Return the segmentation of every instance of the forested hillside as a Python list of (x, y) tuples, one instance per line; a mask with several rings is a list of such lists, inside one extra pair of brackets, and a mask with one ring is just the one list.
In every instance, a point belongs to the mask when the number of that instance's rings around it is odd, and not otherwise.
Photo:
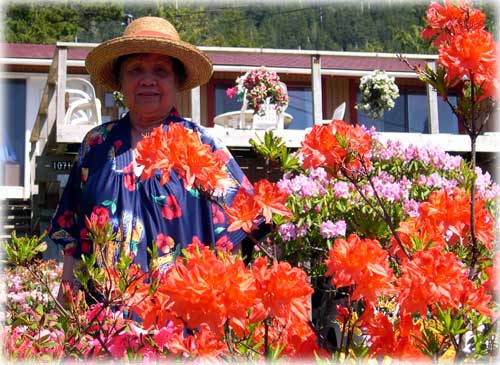
[[(42, 2), (3, 2), (5, 41), (13, 43), (41, 43), (52, 44), (59, 41), (98, 42), (120, 35), (126, 22), (126, 13), (135, 18), (146, 15), (163, 16), (174, 24), (184, 40), (203, 46), (217, 46), (354, 51), (422, 53), (435, 53), (419, 36), (428, 2), (420, 2), (395, 0), (375, 1), (366, 0), (354, 1), (283, 1), (281, 7), (274, 0), (270, 6), (262, 2), (202, 2), (172, 0), (168, 1), (149, 1), (144, 3), (121, 1), (79, 2), (72, 1)], [(497, 35), (497, 25), (493, 1), (475, 1), (475, 5), (481, 8), (488, 16), (487, 25), (490, 32)]]

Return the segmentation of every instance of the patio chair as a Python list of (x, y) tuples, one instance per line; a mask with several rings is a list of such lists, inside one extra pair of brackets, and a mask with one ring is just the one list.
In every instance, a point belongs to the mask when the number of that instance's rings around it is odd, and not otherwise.
[(64, 123), (67, 125), (87, 124), (94, 125), (98, 125), (102, 123), (101, 108), (101, 101), (96, 96), (94, 88), (90, 82), (82, 78), (68, 78), (66, 84), (66, 91), (65, 95), (66, 99), (66, 113), (64, 119)]
[(335, 119), (339, 120), (343, 120), (345, 114), (346, 106), (346, 102), (342, 102), (334, 111), (332, 116), (332, 120)]
[[(262, 108), (264, 111), (263, 115), (254, 114), (253, 119), (253, 129), (270, 129), (268, 128), (284, 129), (284, 113), (288, 105), (285, 105), (283, 109), (279, 114), (276, 109), (276, 105), (271, 103), (270, 102), (270, 98), (267, 98)], [(287, 94), (287, 89), (286, 85), (282, 82), (279, 83), (284, 90)]]

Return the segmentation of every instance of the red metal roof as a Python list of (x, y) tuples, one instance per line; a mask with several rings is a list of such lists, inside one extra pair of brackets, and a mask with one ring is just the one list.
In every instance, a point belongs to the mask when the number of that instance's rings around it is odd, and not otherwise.
[[(311, 59), (309, 54), (294, 54), (247, 52), (214, 52), (206, 51), (210, 58), (215, 65), (241, 66), (252, 66), (256, 67), (264, 65), (268, 67), (295, 68), (311, 68)], [(382, 69), (388, 71), (409, 71), (407, 65), (397, 59), (391, 58), (375, 57), (366, 57), (327, 55), (321, 55), (321, 65), (322, 69), (356, 70), (367, 70)], [(2, 52), (2, 56), (6, 58), (52, 59), (55, 45), (26, 44), (5, 44), (0, 44)], [(89, 48), (69, 48), (68, 55), (68, 59), (77, 60), (84, 60), (89, 51)], [(421, 60), (411, 59), (410, 63), (414, 65), (419, 64), (424, 64), (425, 61), (423, 57)]]
[[(52, 59), (55, 47), (55, 45), (33, 44), (1, 44), (2, 56), (8, 58), (17, 58), (40, 59)], [(89, 49), (70, 48), (68, 52), (68, 58), (74, 60), (84, 60), (89, 51)]]

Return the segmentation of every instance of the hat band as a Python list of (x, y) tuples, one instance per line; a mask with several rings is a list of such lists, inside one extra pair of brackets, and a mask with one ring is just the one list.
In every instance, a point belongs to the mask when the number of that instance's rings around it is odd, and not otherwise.
[(149, 30), (140, 30), (142, 31), (135, 32), (127, 36), (158, 36), (170, 39), (174, 39), (173, 38), (170, 34), (168, 34), (161, 32)]

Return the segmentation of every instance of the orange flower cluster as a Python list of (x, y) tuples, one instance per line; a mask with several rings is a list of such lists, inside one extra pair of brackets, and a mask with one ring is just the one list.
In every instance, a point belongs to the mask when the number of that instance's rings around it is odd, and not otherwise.
[(184, 182), (185, 187), (188, 191), (194, 186), (206, 191), (213, 191), (220, 187), (220, 182), (227, 178), (225, 163), (227, 159), (223, 152), (218, 151), (212, 152), (209, 145), (202, 143), (197, 133), (178, 123), (171, 123), (166, 131), (161, 127), (156, 128), (147, 136), (138, 143), (137, 148), (138, 154), (136, 163), (145, 166), (141, 176), (143, 181), (153, 176), (156, 170), (161, 171), (161, 184), (167, 183), (170, 179), (170, 175), (173, 169)]
[(347, 172), (358, 170), (361, 168), (362, 163), (367, 167), (371, 166), (369, 155), (371, 148), (371, 136), (358, 125), (355, 126), (349, 125), (343, 121), (334, 119), (329, 125), (315, 125), (312, 129), (304, 138), (302, 144), (301, 151), (304, 157), (303, 168), (315, 168), (322, 167), (334, 175), (341, 167)]
[(393, 272), (388, 263), (388, 252), (381, 247), (380, 243), (376, 240), (362, 239), (355, 234), (350, 234), (347, 239), (337, 239), (329, 253), (329, 257), (325, 262), (327, 266), (326, 276), (332, 276), (331, 283), (337, 287), (351, 286), (355, 286), (351, 300), (357, 300), (364, 298), (367, 303), (377, 304), (377, 298), (380, 296), (392, 295), (395, 291), (393, 284), (395, 277)]
[(438, 303), (442, 309), (453, 308), (460, 309), (465, 306), (469, 309), (475, 309), (484, 314), (491, 316), (492, 312), (488, 307), (492, 300), (491, 296), (484, 293), (484, 289), (478, 288), (467, 278), (467, 273), (464, 269), (463, 265), (452, 252), (442, 252), (439, 248), (433, 247), (427, 250), (418, 251), (411, 260), (402, 266), (401, 270), (402, 274), (398, 281), (399, 296), (398, 301), (401, 306), (401, 313), (410, 315), (418, 312), (422, 317), (426, 316), (430, 307)]
[(216, 256), (209, 246), (192, 245), (187, 249), (187, 259), (179, 258), (174, 267), (170, 270), (161, 286), (160, 291), (168, 296), (172, 302), (171, 310), (184, 319), (189, 328), (194, 328), (202, 323), (207, 323), (216, 334), (223, 335), (224, 325), (228, 318), (244, 318), (248, 307), (252, 305), (255, 294), (255, 287), (251, 275), (246, 269), (242, 259), (227, 255)]
[(380, 358), (386, 356), (394, 359), (418, 362), (419, 363), (426, 363), (429, 359), (419, 350), (418, 346), (420, 345), (418, 340), (422, 338), (421, 327), (409, 316), (401, 316), (399, 321), (392, 321), (384, 314), (380, 312), (375, 314), (367, 311), (363, 315), (364, 320), (362, 326), (369, 339), (370, 354), (374, 357)]
[[(402, 243), (409, 248), (410, 256), (402, 255), (393, 237), (393, 246), (386, 250), (376, 240), (362, 239), (353, 234), (346, 239), (336, 239), (325, 263), (333, 285), (338, 288), (347, 287), (349, 294), (348, 304), (352, 306), (352, 301), (363, 301), (364, 313), (349, 325), (361, 327), (367, 336), (371, 355), (379, 357), (387, 355), (401, 359), (423, 360), (423, 354), (417, 349), (421, 346), (422, 326), (430, 326), (429, 317), (433, 321), (438, 312), (438, 305), (441, 310), (450, 310), (454, 313), (464, 313), (474, 310), (490, 318), (495, 318), (493, 292), (497, 287), (494, 266), (485, 268), (482, 276), (474, 280), (468, 277), (470, 268), (451, 250), (470, 241), (470, 199), (463, 189), (455, 188), (452, 193), (437, 191), (430, 195), (428, 201), (421, 203), (418, 216), (400, 224), (399, 230)], [(494, 220), (486, 208), (484, 200), (478, 198), (475, 207), (477, 235), (486, 250), (492, 251)], [(345, 325), (352, 319), (347, 308), (339, 307), (337, 320)], [(394, 275), (389, 263), (397, 267), (398, 276)], [(498, 264), (500, 257), (497, 253), (493, 265)]]
[(433, 44), (439, 48), (439, 57), (438, 62), (447, 70), (446, 79), (449, 87), (453, 87), (465, 78), (472, 81), (476, 85), (480, 86), (482, 90), (476, 101), (489, 97), (496, 99), (498, 87), (497, 70), (497, 45), (492, 35), (485, 30), (485, 15), (479, 10), (473, 8), (465, 1), (461, 1), (457, 6), (453, 1), (445, 0), (443, 5), (432, 3), (427, 12), (428, 27), (422, 32), (423, 38), (434, 39)]
[[(422, 203), (419, 208), (419, 216), (400, 223), (399, 231), (401, 240), (410, 250), (414, 251), (420, 248), (414, 245), (417, 243), (421, 246), (431, 245), (442, 249), (449, 245), (454, 245), (458, 244), (465, 245), (469, 242), (471, 214), (470, 203), (470, 199), (467, 193), (463, 189), (455, 188), (451, 194), (443, 190), (434, 192), (429, 196), (428, 201)], [(477, 237), (488, 250), (492, 250), (492, 244), (495, 237), (493, 232), (494, 224), (494, 219), (486, 208), (484, 199), (476, 199), (475, 206), (475, 219), (476, 233)]]
[(248, 233), (257, 228), (256, 222), (263, 216), (268, 224), (271, 222), (273, 213), (279, 214), (285, 217), (291, 217), (292, 213), (285, 204), (288, 196), (284, 191), (280, 190), (276, 184), (268, 181), (267, 179), (261, 179), (253, 185), (253, 194), (251, 194), (243, 187), (239, 189), (230, 206), (225, 206), (224, 209), (231, 223), (227, 231), (234, 231), (240, 228)]
[(439, 3), (434, 2), (429, 5), (426, 14), (428, 26), (422, 32), (423, 39), (433, 40), (431, 43), (437, 47), (448, 42), (451, 36), (462, 31), (466, 25), (470, 31), (484, 29), (485, 20), (486, 18), (483, 12), (470, 6), (467, 1), (461, 0), (458, 2), (448, 0), (444, 0), (443, 5)]
[[(273, 349), (286, 345), (286, 349), (281, 356), (313, 356), (315, 350), (319, 354), (315, 335), (309, 324), (310, 300), (313, 291), (310, 286), (305, 272), (284, 262), (274, 262), (271, 266), (264, 257), (257, 259), (252, 268), (246, 268), (241, 258), (224, 251), (216, 252), (198, 242), (194, 242), (186, 248), (185, 257), (179, 257), (174, 266), (161, 276), (158, 288), (152, 296), (148, 294), (149, 284), (142, 283), (141, 288), (135, 288), (137, 294), (133, 309), (144, 321), (144, 327), (155, 326), (163, 327), (168, 323), (175, 325), (174, 332), (178, 334), (168, 340), (169, 351), (193, 359), (199, 356), (213, 358), (228, 355), (239, 340), (247, 340), (251, 338), (256, 349), (263, 352), (264, 337), (268, 334), (268, 343)], [(190, 336), (182, 336), (182, 330), (189, 328)], [(232, 332), (231, 339), (226, 338), (228, 329)]]

